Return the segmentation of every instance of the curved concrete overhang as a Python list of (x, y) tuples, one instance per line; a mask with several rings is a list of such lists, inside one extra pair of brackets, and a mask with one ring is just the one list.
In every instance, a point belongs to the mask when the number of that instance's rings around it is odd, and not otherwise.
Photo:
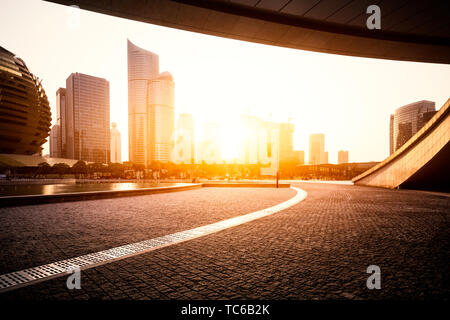
[(449, 162), (450, 156), (450, 98), (431, 119), (427, 124), (423, 127), (400, 148), (394, 153), (382, 162), (353, 179), (354, 184), (390, 188), (405, 187), (423, 189), (427, 189), (450, 190), (450, 166)]
[[(400, 0), (225, 0), (126, 0), (46, 0), (52, 2), (67, 5), (77, 5), (79, 8), (120, 17), (195, 32), (234, 39), (285, 47), (312, 51), (353, 56), (397, 60), (450, 64), (450, 3), (446, 1)], [(381, 29), (367, 29), (366, 22), (369, 16), (366, 12), (369, 5), (377, 5), (381, 11)]]

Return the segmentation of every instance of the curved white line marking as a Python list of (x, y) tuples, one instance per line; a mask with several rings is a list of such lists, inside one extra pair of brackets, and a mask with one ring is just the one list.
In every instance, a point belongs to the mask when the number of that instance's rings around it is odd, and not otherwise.
[(48, 280), (65, 275), (67, 275), (68, 271), (76, 269), (83, 270), (109, 263), (172, 245), (201, 237), (268, 216), (297, 204), (306, 198), (307, 194), (304, 190), (294, 187), (290, 187), (297, 192), (295, 196), (284, 202), (268, 208), (221, 221), (207, 225), (147, 240), (81, 256), (19, 271), (12, 272), (0, 276), (0, 292), (10, 291), (25, 286)]

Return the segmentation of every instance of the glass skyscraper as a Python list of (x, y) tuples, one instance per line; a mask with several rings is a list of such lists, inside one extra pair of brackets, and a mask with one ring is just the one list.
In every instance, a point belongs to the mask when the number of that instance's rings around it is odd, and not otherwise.
[(64, 111), (58, 111), (66, 116), (60, 120), (66, 128), (66, 145), (65, 158), (82, 160), (90, 162), (108, 163), (110, 160), (110, 113), (109, 82), (105, 79), (79, 73), (73, 73), (66, 79), (66, 87), (65, 106)]
[(174, 119), (174, 83), (172, 75), (168, 72), (159, 73), (159, 59), (158, 55), (138, 47), (128, 40), (127, 46), (128, 60), (128, 98), (129, 142), (129, 160), (134, 163), (138, 164), (149, 165), (151, 161), (169, 161), (173, 143)]
[(325, 142), (325, 138), (324, 134), (318, 133), (320, 134), (311, 134), (309, 140), (309, 164), (323, 164), (328, 162), (328, 157), (324, 149)]
[(395, 110), (393, 117), (391, 114), (390, 127), (390, 153), (395, 152), (430, 120), (432, 116), (436, 113), (435, 108), (435, 102), (423, 100), (421, 101), (415, 102), (401, 107)]
[(111, 144), (110, 148), (111, 152), (111, 163), (121, 163), (121, 135), (118, 129), (117, 130), (117, 125), (114, 121), (111, 126), (112, 127), (110, 132), (111, 138)]

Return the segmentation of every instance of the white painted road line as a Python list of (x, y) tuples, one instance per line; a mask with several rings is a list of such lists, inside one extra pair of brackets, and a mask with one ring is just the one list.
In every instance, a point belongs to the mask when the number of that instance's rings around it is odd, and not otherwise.
[(288, 208), (300, 202), (306, 198), (307, 193), (299, 188), (291, 187), (297, 192), (295, 196), (286, 201), (271, 207), (261, 210), (196, 228), (175, 233), (164, 236), (118, 247), (113, 248), (98, 252), (55, 262), (40, 266), (4, 274), (0, 276), (0, 292), (4, 292), (66, 275), (68, 271), (78, 268), (84, 270), (116, 261), (172, 245), (201, 237), (268, 216)]

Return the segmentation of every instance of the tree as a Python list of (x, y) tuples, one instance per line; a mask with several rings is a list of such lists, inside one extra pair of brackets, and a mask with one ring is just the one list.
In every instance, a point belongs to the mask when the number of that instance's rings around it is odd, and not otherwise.
[(101, 163), (92, 163), (88, 164), (88, 170), (90, 174), (100, 174), (106, 171), (107, 168)]
[(52, 168), (52, 172), (61, 175), (66, 174), (70, 172), (70, 167), (68, 164), (64, 163), (55, 163)]
[(110, 163), (108, 166), (108, 170), (114, 178), (119, 178), (123, 176), (124, 174), (124, 165), (123, 165), (120, 163)]
[(51, 171), (52, 170), (50, 165), (46, 162), (42, 162), (38, 164), (38, 168), (37, 173), (38, 175), (42, 175), (49, 174)]
[(88, 172), (88, 167), (85, 161), (82, 160), (78, 160), (72, 167), (72, 172), (76, 174), (87, 174)]

